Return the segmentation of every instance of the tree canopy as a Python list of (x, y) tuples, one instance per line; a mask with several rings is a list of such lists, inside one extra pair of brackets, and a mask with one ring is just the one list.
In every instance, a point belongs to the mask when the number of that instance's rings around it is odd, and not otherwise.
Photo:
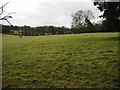
[(104, 13), (102, 14), (104, 15), (99, 16), (105, 19), (103, 22), (102, 29), (105, 31), (109, 30), (110, 31), (119, 31), (120, 29), (120, 1), (118, 2), (109, 2), (112, 0), (108, 0), (110, 1), (108, 2), (105, 0), (104, 1), (102, 0), (103, 1), (94, 0), (94, 5), (97, 6), (98, 10), (99, 10)]
[(81, 28), (89, 27), (89, 30), (94, 28), (91, 26), (93, 26), (90, 20), (94, 18), (94, 16), (92, 12), (93, 11), (88, 10), (84, 11), (82, 10), (78, 10), (78, 11), (72, 14), (72, 23), (71, 28), (77, 29), (86, 30)]

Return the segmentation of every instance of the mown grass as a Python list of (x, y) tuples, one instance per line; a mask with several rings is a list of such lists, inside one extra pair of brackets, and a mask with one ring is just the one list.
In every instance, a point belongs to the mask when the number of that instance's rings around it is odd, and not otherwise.
[(119, 87), (118, 78), (118, 42), (120, 39), (118, 33), (88, 33), (86, 34), (80, 34), (62, 35), (40, 36), (28, 36), (20, 38), (21, 37), (10, 35), (3, 35), (3, 54), (2, 59), (3, 65), (3, 69), (2, 73), (3, 77), (3, 88), (57, 88), (115, 88)]

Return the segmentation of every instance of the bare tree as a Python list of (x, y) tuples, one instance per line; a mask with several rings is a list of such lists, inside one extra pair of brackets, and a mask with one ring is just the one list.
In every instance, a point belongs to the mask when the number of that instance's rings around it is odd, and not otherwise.
[(1, 6), (0, 9), (0, 20), (6, 20), (12, 27), (13, 25), (7, 20), (10, 18), (12, 18), (11, 14), (15, 12), (13, 12), (6, 14), (8, 15), (2, 16), (4, 12), (4, 7), (10, 2), (7, 2), (7, 3)]
[(7, 3), (1, 6), (0, 9), (0, 20), (4, 20), (8, 22), (11, 26), (12, 28), (18, 31), (20, 38), (22, 36), (20, 31), (12, 25), (8, 19), (12, 18), (11, 14), (15, 13), (16, 12), (11, 12), (6, 15), (4, 15), (3, 17), (4, 11), (5, 13), (4, 8), (9, 2), (7, 2)]

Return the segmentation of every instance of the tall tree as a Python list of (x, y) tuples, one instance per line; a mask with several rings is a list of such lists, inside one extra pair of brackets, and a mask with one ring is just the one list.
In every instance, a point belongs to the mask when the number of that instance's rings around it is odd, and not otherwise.
[[(87, 27), (91, 24), (93, 24), (89, 21), (94, 18), (94, 16), (92, 12), (93, 11), (87, 10), (88, 11), (79, 10), (78, 11), (72, 14), (72, 23), (71, 28), (76, 29), (77, 29), (81, 30), (79, 29), (84, 30), (81, 28)], [(81, 32), (81, 31), (80, 30), (80, 32)]]
[(104, 0), (100, 1), (102, 0), (94, 0), (94, 5), (97, 6), (98, 10), (99, 10), (104, 13), (102, 14), (104, 15), (99, 16), (103, 18), (104, 18), (102, 26), (102, 29), (105, 31), (119, 31), (120, 30), (120, 0), (118, 0), (119, 2), (113, 2), (110, 0), (105, 1), (107, 0), (102, 1)]

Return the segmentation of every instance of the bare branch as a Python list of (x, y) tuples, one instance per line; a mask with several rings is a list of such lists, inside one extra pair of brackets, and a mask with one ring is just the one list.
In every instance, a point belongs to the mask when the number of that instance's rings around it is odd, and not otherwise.
[(12, 12), (6, 15), (2, 18), (0, 20), (5, 20), (13, 17), (9, 14), (12, 14), (16, 12)]
[(9, 2), (7, 2), (7, 3), (1, 6), (0, 9), (1, 9), (6, 6)]
[(1, 9), (0, 16), (1, 18), (2, 13), (3, 15), (4, 9), (3, 8), (10, 2), (7, 2), (7, 3), (1, 6), (0, 9)]
[[(10, 13), (9, 13), (6, 15), (2, 17), (0, 16), (1, 17), (0, 20), (6, 20), (13, 28), (13, 26), (8, 20), (8, 19), (13, 17), (10, 15), (16, 12), (12, 12)], [(1, 11), (0, 15), (2, 15), (4, 11), (4, 7), (10, 2), (7, 2), (7, 3), (3, 5), (0, 7)]]

